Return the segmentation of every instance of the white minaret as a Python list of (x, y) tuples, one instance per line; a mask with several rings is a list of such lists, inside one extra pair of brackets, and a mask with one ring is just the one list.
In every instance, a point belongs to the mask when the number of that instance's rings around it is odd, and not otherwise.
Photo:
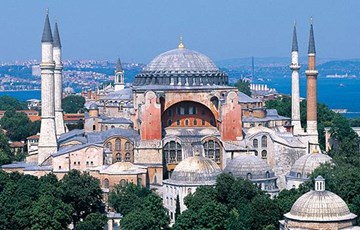
[(304, 133), (301, 127), (300, 114), (300, 106), (299, 85), (299, 70), (300, 68), (298, 54), (298, 47), (296, 29), (296, 24), (294, 24), (293, 34), (292, 51), (292, 58), (290, 68), (292, 71), (292, 116), (291, 116), (293, 128), (293, 133), (296, 135), (300, 133)]
[(44, 29), (42, 36), (42, 60), (40, 65), (41, 71), (41, 122), (40, 135), (38, 149), (38, 165), (42, 164), (53, 152), (57, 151), (57, 143), (55, 127), (54, 113), (54, 69), (55, 65), (53, 59), (53, 39), (49, 20), (48, 13), (46, 15)]
[(120, 58), (119, 58), (116, 65), (115, 77), (114, 81), (115, 89), (113, 90), (118, 91), (124, 89), (124, 72), (121, 63)]
[(55, 22), (53, 41), (53, 58), (55, 63), (54, 76), (54, 84), (55, 92), (54, 96), (55, 102), (55, 120), (56, 134), (58, 137), (62, 134), (65, 133), (65, 129), (63, 116), (62, 103), (62, 68), (63, 68), (62, 64), (61, 49), (61, 45), (57, 22)]

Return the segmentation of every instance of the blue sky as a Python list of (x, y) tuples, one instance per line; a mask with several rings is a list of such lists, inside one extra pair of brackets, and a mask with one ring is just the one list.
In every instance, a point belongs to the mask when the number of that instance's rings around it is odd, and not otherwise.
[(287, 57), (290, 51), (293, 21), (297, 19), (300, 56), (306, 56), (309, 31), (309, 18), (313, 15), (317, 53), (319, 57), (328, 58), (360, 58), (360, 0), (337, 1), (331, 0), (247, 0), (226, 0), (222, 1), (202, 0), (145, 0), (141, 1), (131, 0), (51, 0), (46, 1), (38, 0), (0, 0), (0, 61), (40, 59), (40, 42), (46, 8), (49, 8), (52, 25), (55, 15), (58, 19), (59, 28), (63, 46), (63, 59), (115, 59), (119, 56), (124, 61), (147, 62), (160, 53), (178, 46), (179, 34), (183, 34), (185, 46), (203, 53), (215, 60), (252, 56), (259, 57)]

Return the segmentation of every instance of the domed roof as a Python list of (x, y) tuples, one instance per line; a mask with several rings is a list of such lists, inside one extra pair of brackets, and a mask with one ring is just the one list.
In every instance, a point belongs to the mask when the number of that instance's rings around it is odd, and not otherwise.
[(98, 110), (98, 107), (96, 103), (93, 103), (89, 106), (89, 110)]
[(65, 88), (64, 88), (63, 92), (66, 94), (75, 94), (75, 90), (71, 87), (67, 87)]
[(332, 160), (332, 158), (325, 154), (319, 153), (310, 153), (312, 154), (307, 154), (301, 157), (297, 160), (295, 162), (291, 169), (289, 176), (293, 177), (302, 178), (308, 178), (311, 173), (322, 164), (333, 161)]
[(146, 170), (138, 167), (130, 162), (116, 162), (100, 172), (100, 173), (109, 174), (133, 174), (142, 173), (146, 173)]
[(320, 175), (315, 181), (317, 187), (317, 183), (321, 183), (321, 186), (311, 191), (306, 193), (299, 198), (297, 200), (293, 205), (290, 212), (284, 215), (287, 218), (295, 220), (306, 221), (335, 221), (350, 220), (356, 218), (355, 214), (351, 213), (347, 205), (342, 198), (335, 194), (329, 191), (325, 191), (325, 181)]
[(169, 181), (173, 181), (182, 183), (187, 184), (214, 184), (218, 175), (221, 174), (221, 170), (219, 166), (213, 161), (207, 158), (200, 156), (192, 156), (194, 157), (189, 157), (180, 162), (175, 168), (173, 172)]
[(219, 70), (210, 58), (196, 51), (185, 48), (181, 42), (178, 48), (163, 53), (154, 58), (143, 70), (141, 73), (136, 76), (133, 84), (134, 86), (145, 85), (184, 85), (188, 86), (209, 85), (228, 85), (228, 79), (227, 75)]
[(227, 163), (227, 164), (224, 170), (225, 173), (230, 173), (235, 177), (239, 177), (245, 179), (253, 179), (251, 180), (261, 179), (274, 178), (275, 176), (269, 165), (263, 160), (253, 155), (243, 155), (236, 157)]

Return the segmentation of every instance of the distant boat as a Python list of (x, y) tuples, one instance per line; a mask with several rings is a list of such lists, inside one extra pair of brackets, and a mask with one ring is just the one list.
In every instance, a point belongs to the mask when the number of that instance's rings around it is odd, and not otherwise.
[(339, 87), (344, 87), (345, 85), (341, 83), (340, 85), (339, 83)]

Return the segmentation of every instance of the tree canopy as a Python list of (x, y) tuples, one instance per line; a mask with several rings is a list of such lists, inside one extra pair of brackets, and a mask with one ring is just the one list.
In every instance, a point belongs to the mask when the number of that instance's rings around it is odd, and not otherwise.
[[(67, 176), (65, 180), (58, 180), (54, 174), (49, 174), (40, 178), (33, 176), (20, 174), (16, 172), (12, 173), (6, 173), (0, 170), (0, 229), (45, 229), (54, 230), (67, 229), (68, 225), (73, 223), (76, 229), (89, 229), (100, 230), (99, 226), (103, 227), (106, 222), (106, 217), (103, 213), (103, 209), (99, 208), (94, 208), (94, 204), (101, 202), (101, 197), (96, 195), (96, 191), (100, 190), (99, 182), (95, 189), (97, 179), (90, 177), (87, 173), (81, 174), (72, 170)], [(84, 206), (77, 205), (79, 197), (85, 202), (90, 202)], [(68, 196), (70, 184), (73, 187), (70, 191), (75, 194), (71, 197)], [(83, 221), (73, 216), (77, 216), (80, 212)], [(90, 191), (95, 193), (83, 192), (83, 190)], [(74, 183), (80, 183), (76, 187)], [(92, 225), (92, 228), (87, 227)]]
[(62, 99), (62, 107), (65, 113), (77, 113), (82, 111), (84, 107), (85, 102), (85, 98), (81, 96), (75, 95), (70, 95)]
[(128, 230), (167, 229), (169, 224), (170, 220), (165, 209), (162, 204), (162, 200), (157, 194), (142, 187), (131, 183), (126, 186), (117, 185), (109, 195), (109, 206), (113, 207), (116, 211), (120, 213), (124, 216), (121, 222), (121, 229)]
[(39, 132), (40, 130), (40, 122), (31, 122), (30, 120), (25, 113), (21, 112), (17, 112), (13, 109), (10, 109), (5, 112), (4, 116), (0, 121), (1, 128), (7, 130), (6, 135), (13, 141), (26, 141), (26, 138)]
[(22, 102), (18, 100), (17, 99), (10, 96), (4, 95), (2, 96), (0, 96), (0, 110), (6, 110), (4, 111), (11, 110), (24, 110), (28, 109), (27, 106), (26, 102)]
[(250, 83), (250, 81), (244, 79), (240, 79), (236, 82), (235, 87), (237, 87), (239, 91), (249, 96), (251, 96)]
[(263, 229), (269, 226), (278, 226), (278, 221), (282, 216), (278, 204), (251, 182), (247, 180), (237, 179), (228, 174), (221, 174), (217, 179), (216, 186), (202, 186), (198, 188), (194, 194), (189, 194), (185, 199), (185, 205), (189, 208), (179, 215), (174, 227), (175, 230), (186, 229), (255, 229)]

